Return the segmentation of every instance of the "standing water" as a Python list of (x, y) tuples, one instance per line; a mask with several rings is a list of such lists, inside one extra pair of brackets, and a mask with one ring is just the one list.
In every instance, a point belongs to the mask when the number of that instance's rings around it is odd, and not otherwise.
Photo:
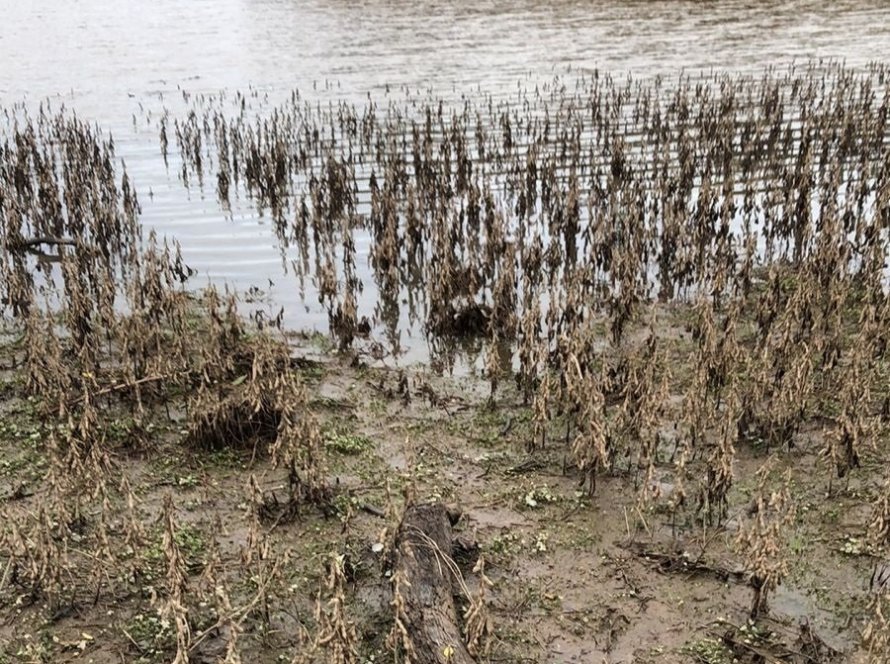
[[(62, 3), (0, 1), (0, 106), (24, 103), (32, 110), (48, 98), (56, 110), (63, 106), (113, 134), (117, 154), (138, 188), (144, 225), (179, 240), (186, 262), (198, 272), (192, 284), (227, 283), (243, 293), (258, 286), (271, 313), (282, 306), (289, 327), (326, 329), (328, 317), (312, 296), (303, 299), (293, 278), (284, 274), (278, 243), (267, 218), (251, 203), (234, 204), (231, 214), (221, 209), (211, 186), (185, 188), (160, 158), (157, 125), (165, 110), (183, 116), (189, 97), (253, 90), (263, 102), (276, 103), (298, 89), (303, 99), (344, 99), (360, 105), (370, 98), (382, 105), (402, 89), (419, 90), (447, 100), (474, 94), (509, 100), (520, 85), (531, 90), (558, 77), (588, 76), (597, 71), (620, 77), (673, 79), (702, 72), (762, 72), (768, 67), (786, 68), (794, 64), (836, 60), (856, 69), (890, 51), (890, 8), (881, 1), (712, 2), (502, 2), (290, 1), (204, 0), (106, 3), (96, 0)], [(369, 285), (366, 236), (356, 236), (358, 278)], [(370, 313), (375, 298), (366, 291), (358, 313)], [(403, 339), (409, 349), (421, 347)]]

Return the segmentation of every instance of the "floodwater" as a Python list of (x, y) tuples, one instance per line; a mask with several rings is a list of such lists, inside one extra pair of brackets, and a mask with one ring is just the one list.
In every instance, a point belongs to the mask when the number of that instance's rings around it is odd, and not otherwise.
[[(288, 327), (325, 329), (326, 317), (315, 301), (301, 302), (293, 275), (285, 275), (271, 225), (248, 203), (237, 207), (230, 216), (220, 209), (214, 191), (186, 190), (159, 156), (157, 121), (164, 107), (175, 112), (184, 90), (194, 94), (258, 90), (275, 100), (298, 88), (304, 97), (365, 99), (369, 93), (376, 99), (405, 86), (447, 97), (478, 92), (506, 97), (520, 82), (527, 86), (597, 70), (619, 75), (674, 77), (709, 70), (757, 71), (820, 59), (842, 61), (855, 68), (890, 54), (890, 5), (883, 0), (805, 1), (644, 1), (418, 0), (152, 0), (0, 1), (0, 107), (23, 102), (33, 109), (46, 98), (58, 109), (62, 104), (114, 134), (116, 147), (139, 191), (143, 224), (180, 240), (186, 261), (199, 272), (193, 282), (197, 288), (209, 280), (245, 291), (256, 285), (268, 295), (265, 306), (274, 313), (283, 305)], [(366, 269), (359, 237), (358, 269)]]

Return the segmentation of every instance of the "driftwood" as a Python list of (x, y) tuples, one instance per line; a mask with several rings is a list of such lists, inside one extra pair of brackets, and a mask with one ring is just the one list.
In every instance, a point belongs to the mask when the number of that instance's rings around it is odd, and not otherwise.
[(474, 660), (467, 650), (458, 621), (458, 615), (454, 602), (454, 589), (455, 579), (451, 557), (454, 545), (451, 522), (447, 508), (443, 504), (411, 505), (406, 511), (399, 529), (396, 545), (396, 573), (406, 581), (400, 588), (403, 611), (401, 618), (414, 651), (411, 661), (417, 664), (472, 664)]

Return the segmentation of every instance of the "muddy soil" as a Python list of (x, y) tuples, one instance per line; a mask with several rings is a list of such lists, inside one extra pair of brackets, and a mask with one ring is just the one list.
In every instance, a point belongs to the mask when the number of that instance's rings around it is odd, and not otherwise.
[[(619, 465), (589, 497), (571, 463), (563, 423), (556, 417), (543, 450), (525, 453), (532, 432), (531, 411), (507, 380), (493, 399), (482, 377), (437, 376), (422, 368), (395, 368), (334, 354), (317, 336), (292, 335), (292, 355), (308, 359), (299, 370), (322, 424), (329, 480), (333, 490), (331, 509), (304, 508), (286, 518), (273, 512), (260, 526), (269, 558), (245, 560), (252, 535), (251, 477), (272, 509), (286, 494), (287, 471), (254, 450), (230, 447), (207, 450), (187, 446), (181, 403), (169, 419), (158, 412), (147, 436), (131, 439), (132, 419), (121, 409), (113, 449), (114, 484), (126, 477), (138, 500), (133, 513), (144, 529), (143, 542), (114, 557), (94, 599), (49, 608), (0, 571), (0, 662), (172, 662), (171, 627), (159, 620), (155, 594), (165, 575), (161, 518), (165, 496), (172, 496), (177, 509), (178, 543), (196, 588), (210, 561), (236, 604), (248, 600), (275, 560), (274, 581), (261, 608), (239, 627), (242, 662), (291, 662), (315, 626), (315, 607), (331, 554), (344, 557), (348, 571), (347, 614), (356, 626), (361, 662), (392, 660), (386, 637), (392, 627), (390, 562), (384, 549), (407, 501), (444, 503), (461, 514), (455, 533), (478, 545), (491, 586), (486, 595), (495, 636), (481, 662), (701, 662), (721, 664), (737, 661), (857, 661), (871, 574), (879, 552), (866, 546), (865, 526), (888, 459), (883, 451), (870, 451), (859, 472), (839, 483), (818, 456), (821, 429), (816, 424), (797, 435), (794, 449), (780, 456), (771, 474), (776, 482), (790, 468), (797, 511), (788, 539), (789, 574), (770, 601), (770, 614), (755, 625), (747, 623), (753, 593), (733, 543), (755, 487), (754, 473), (770, 452), (754, 443), (738, 446), (729, 517), (724, 527), (705, 528), (692, 504), (679, 516), (667, 507), (674, 480), (669, 444), (661, 452), (657, 482), (660, 496), (646, 511), (638, 509), (639, 476)], [(4, 335), (0, 372), (0, 496), (7, 525), (37, 513), (46, 494), (46, 428), (29, 400), (23, 398), (16, 334)], [(190, 618), (200, 639), (190, 652), (191, 662), (224, 662), (227, 630), (214, 627), (213, 598), (195, 600)], [(658, 317), (680, 383), (689, 345), (681, 314), (668, 309)], [(129, 511), (122, 500), (107, 507), (112, 532), (121, 532)], [(470, 559), (459, 566), (471, 593), (479, 586)], [(683, 403), (676, 394), (665, 420), (665, 441)], [(96, 580), (72, 577), (66, 583), (89, 585)], [(69, 557), (93, 555), (72, 548)], [(813, 651), (813, 637), (825, 647)]]

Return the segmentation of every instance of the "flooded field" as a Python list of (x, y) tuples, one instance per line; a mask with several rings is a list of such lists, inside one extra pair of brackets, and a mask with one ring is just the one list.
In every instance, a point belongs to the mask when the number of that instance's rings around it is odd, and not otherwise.
[(883, 664), (890, 660), (890, 65), (890, 12), (879, 3), (636, 2), (447, 4), (284, 2), (14, 4), (0, 0), (0, 587), (0, 664), (14, 663), (449, 664), (580, 662), (659, 664)]
[[(25, 100), (32, 110), (46, 97), (114, 135), (117, 159), (124, 160), (140, 199), (143, 224), (180, 241), (185, 261), (198, 272), (194, 284), (228, 283), (244, 292), (258, 287), (269, 304), (259, 307), (276, 316), (282, 305), (288, 326), (326, 331), (327, 314), (311, 293), (303, 300), (295, 279), (284, 274), (273, 229), (253, 205), (235, 202), (229, 215), (215, 203), (215, 183), (186, 190), (178, 185), (176, 168), (166, 168), (158, 147), (158, 123), (165, 110), (183, 120), (197, 95), (261, 94), (250, 100), (250, 112), (264, 116), (298, 89), (303, 99), (364, 104), (369, 93), (379, 107), (402, 99), (406, 88), (417, 98), (443, 99), (458, 109), (465, 94), (475, 103), (491, 97), (498, 106), (518, 103), (517, 89), (533, 97), (535, 88), (553, 83), (555, 76), (569, 83), (598, 71), (620, 84), (628, 73), (642, 81), (661, 75), (668, 91), (683, 73), (694, 78), (703, 71), (761, 74), (765, 67), (786, 68), (824, 59), (840, 61), (858, 69), (890, 48), (887, 8), (880, 2), (821, 3), (699, 2), (420, 3), (226, 2), (126, 3), (110, 9), (106, 3), (87, 1), (61, 9), (50, 3), (3, 3), (4, 27), (0, 39), (0, 102), (6, 106)], [(404, 363), (426, 359), (427, 347), (420, 330), (403, 323)], [(374, 288), (367, 258), (368, 238), (357, 232), (356, 271), (367, 288)], [(368, 291), (359, 309), (371, 317), (376, 294)]]

